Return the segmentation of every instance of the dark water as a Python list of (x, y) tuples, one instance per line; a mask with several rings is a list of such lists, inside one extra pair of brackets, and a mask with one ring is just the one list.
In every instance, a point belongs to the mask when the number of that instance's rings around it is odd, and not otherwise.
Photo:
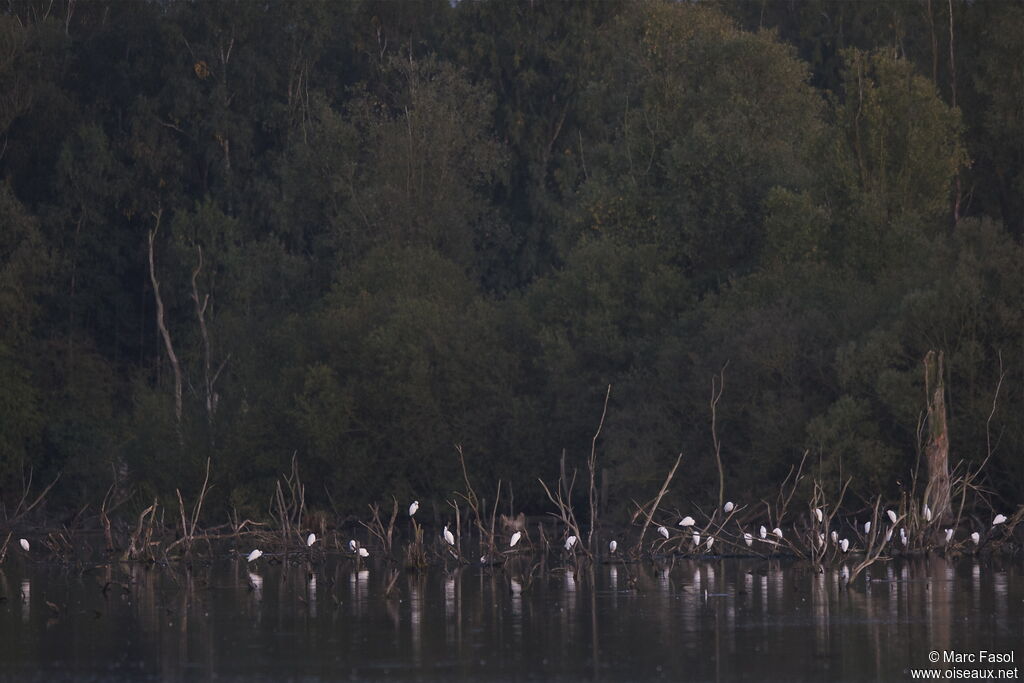
[[(680, 561), (671, 569), (601, 565), (576, 574), (551, 568), (531, 581), (522, 578), (525, 567), (398, 574), (394, 599), (384, 597), (390, 573), (374, 563), (358, 570), (348, 559), (329, 560), (317, 566), (269, 564), (266, 557), (253, 565), (227, 559), (187, 572), (182, 568), (113, 567), (73, 573), (52, 565), (8, 560), (0, 575), (0, 680), (164, 681), (478, 680), (641, 681), (664, 680), (911, 680), (910, 668), (927, 667), (929, 651), (1011, 652), (1018, 662), (1024, 655), (1024, 573), (1020, 559), (947, 562), (938, 558), (873, 567), (870, 583), (859, 580), (851, 589), (841, 588), (842, 570), (820, 574), (782, 563), (752, 560)], [(1014, 668), (1016, 663), (983, 667)]]

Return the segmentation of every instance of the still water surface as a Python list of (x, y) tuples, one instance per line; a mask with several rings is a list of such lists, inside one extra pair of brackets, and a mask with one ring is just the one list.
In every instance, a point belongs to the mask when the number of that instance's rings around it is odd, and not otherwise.
[(70, 572), (50, 564), (8, 561), (0, 575), (0, 681), (134, 681), (138, 680), (311, 681), (343, 680), (466, 681), (911, 680), (910, 668), (927, 667), (930, 650), (1014, 652), (1016, 661), (1024, 657), (1024, 567), (1019, 559), (946, 560), (935, 558), (876, 566), (849, 590), (841, 586), (843, 569), (819, 574), (793, 564), (745, 559), (684, 560), (671, 567), (602, 565), (577, 573), (551, 567), (527, 581), (528, 566), (397, 574), (395, 598), (384, 596), (391, 572), (374, 562), (357, 568), (349, 559), (331, 559), (315, 564), (272, 564), (263, 559), (253, 565), (225, 559), (191, 569), (129, 566)]

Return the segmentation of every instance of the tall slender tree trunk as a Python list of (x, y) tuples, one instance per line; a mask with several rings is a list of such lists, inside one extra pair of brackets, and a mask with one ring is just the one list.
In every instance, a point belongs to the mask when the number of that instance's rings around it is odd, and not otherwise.
[(949, 437), (944, 385), (944, 363), (943, 352), (929, 351), (924, 358), (927, 410), (927, 428), (928, 438), (925, 448), (926, 471), (928, 480), (923, 501), (930, 506), (934, 519), (945, 520), (949, 518), (950, 512)]
[(165, 345), (166, 351), (173, 370), (174, 378), (175, 413), (176, 427), (179, 444), (183, 443), (182, 424), (182, 374), (180, 364), (174, 349), (169, 331), (165, 324), (164, 313), (164, 306), (160, 292), (160, 285), (155, 273), (154, 243), (155, 237), (159, 229), (162, 216), (162, 209), (158, 209), (153, 215), (155, 219), (155, 227), (148, 233), (148, 256), (150, 277), (156, 304), (156, 313), (157, 325)]

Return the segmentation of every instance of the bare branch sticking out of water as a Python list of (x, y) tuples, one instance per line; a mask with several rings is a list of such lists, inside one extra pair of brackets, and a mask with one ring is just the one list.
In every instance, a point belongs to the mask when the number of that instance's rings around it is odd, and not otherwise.
[(651, 521), (674, 476), (681, 461), (682, 453), (677, 456), (677, 459), (666, 477), (658, 494), (646, 512), (646, 518), (641, 533), (640, 537), (633, 551), (634, 554), (639, 556), (646, 533)]

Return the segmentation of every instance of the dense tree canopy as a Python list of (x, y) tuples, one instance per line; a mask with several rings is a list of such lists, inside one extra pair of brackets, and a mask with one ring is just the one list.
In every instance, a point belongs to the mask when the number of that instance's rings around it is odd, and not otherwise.
[(918, 464), (925, 399), (922, 360), (930, 349), (945, 352), (952, 463), (986, 468), (985, 484), (1010, 501), (1024, 498), (1024, 7), (1018, 2), (624, 2), (244, 2), (23, 0), (0, 9), (0, 500), (14, 506), (30, 470), (39, 481), (63, 472), (50, 506), (71, 511), (99, 500), (111, 485), (162, 497), (198, 488), (209, 457), (216, 491), (211, 507), (261, 517), (278, 476), (295, 456), (307, 478), (309, 503), (344, 515), (391, 496), (441, 502), (462, 479), (453, 445), (462, 444), (473, 475), (491, 492), (499, 479), (511, 486), (516, 506), (537, 511), (544, 504), (537, 478), (557, 477), (560, 459), (582, 466), (610, 383), (613, 389), (597, 452), (608, 505), (621, 509), (652, 490), (681, 451), (684, 465), (672, 495), (709, 503), (718, 484), (711, 419), (712, 378), (725, 386), (714, 413), (728, 491), (765, 496), (807, 452), (812, 471), (833, 484), (850, 475), (855, 494), (895, 496)]

